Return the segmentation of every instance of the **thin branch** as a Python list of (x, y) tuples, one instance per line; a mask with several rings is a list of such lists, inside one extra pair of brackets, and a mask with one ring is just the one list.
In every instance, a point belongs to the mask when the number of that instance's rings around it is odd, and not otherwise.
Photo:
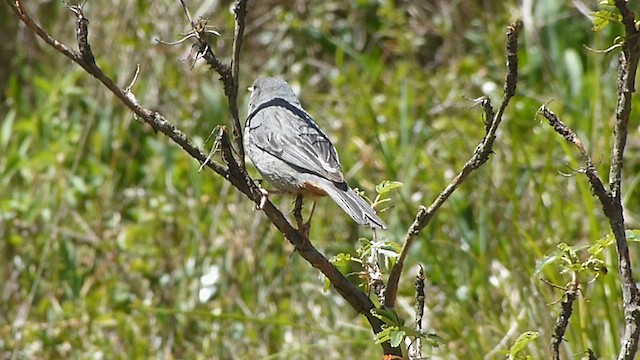
[(309, 223), (305, 223), (303, 219), (303, 196), (299, 194), (295, 197), (295, 204), (293, 213), (297, 226), (298, 230), (307, 242), (309, 238), (310, 224)]
[(378, 250), (374, 247), (372, 247), (370, 255), (363, 264), (364, 266), (364, 273), (366, 273), (365, 277), (367, 280), (367, 288), (375, 294), (378, 299), (384, 300), (386, 291), (386, 287), (384, 281), (384, 279), (380, 265), (380, 256)]
[(552, 335), (552, 339), (551, 343), (553, 359), (556, 360), (560, 360), (560, 346), (562, 343), (572, 312), (573, 304), (577, 298), (578, 294), (578, 284), (577, 280), (573, 280), (569, 285), (565, 292), (564, 300), (561, 303), (561, 310), (557, 317)]
[(233, 55), (230, 66), (224, 65), (213, 52), (206, 35), (210, 31), (205, 19), (192, 20), (186, 5), (186, 0), (180, 0), (183, 8), (192, 26), (192, 30), (189, 37), (195, 39), (198, 50), (196, 57), (204, 59), (220, 76), (220, 80), (223, 84), (225, 95), (228, 99), (228, 103), (232, 118), (232, 130), (235, 144), (234, 149), (237, 156), (237, 162), (241, 168), (245, 169), (243, 139), (242, 128), (237, 103), (237, 99), (239, 83), (239, 60), (243, 35), (245, 26), (246, 8), (247, 0), (237, 0), (234, 6), (235, 22), (235, 27), (233, 45)]
[(625, 32), (627, 36), (632, 35), (637, 35), (638, 31), (636, 28), (635, 19), (634, 13), (628, 8), (626, 0), (615, 0), (615, 6), (620, 12), (622, 16), (622, 21), (625, 27)]
[(476, 148), (474, 153), (459, 173), (441, 193), (429, 207), (420, 206), (414, 221), (408, 231), (399, 257), (391, 272), (387, 286), (387, 290), (384, 305), (388, 307), (394, 307), (397, 295), (399, 279), (403, 269), (404, 262), (413, 242), (419, 233), (430, 221), (437, 211), (464, 180), (471, 173), (487, 161), (492, 152), (497, 130), (510, 99), (514, 96), (517, 83), (518, 69), (518, 35), (522, 25), (521, 19), (517, 21), (507, 27), (506, 65), (507, 69), (507, 74), (505, 78), (504, 93), (502, 101), (497, 114), (493, 115), (493, 109), (488, 98), (481, 98), (480, 102), (484, 110), (487, 132), (481, 143)]
[(233, 132), (236, 143), (236, 148), (238, 152), (238, 157), (242, 159), (241, 163), (244, 168), (244, 155), (243, 136), (237, 103), (237, 97), (239, 85), (239, 76), (240, 54), (245, 26), (246, 9), (247, 5), (247, 0), (238, 0), (233, 9), (235, 17), (235, 25), (233, 47), (233, 55), (231, 63), (231, 76), (233, 80), (233, 86), (230, 90), (231, 94), (229, 98), (230, 111), (234, 120), (233, 127)]
[(593, 162), (586, 150), (582, 142), (575, 132), (562, 122), (560, 118), (546, 107), (544, 104), (538, 111), (549, 123), (557, 133), (561, 135), (568, 142), (573, 143), (580, 153), (586, 166), (584, 170), (582, 170), (588, 178), (592, 191), (598, 198), (602, 204), (609, 204), (610, 200), (609, 195), (606, 190), (602, 181), (597, 173)]
[(294, 218), (296, 221), (299, 230), (303, 228), (303, 226), (304, 222), (302, 213), (303, 203), (303, 196), (299, 194), (295, 197), (295, 204), (293, 212)]
[(640, 336), (640, 295), (632, 274), (632, 267), (625, 232), (621, 190), (621, 184), (623, 165), (623, 158), (628, 132), (628, 124), (631, 113), (632, 96), (635, 91), (635, 84), (636, 74), (640, 57), (640, 35), (636, 27), (636, 18), (624, 0), (615, 0), (615, 4), (622, 16), (626, 35), (619, 61), (618, 82), (618, 101), (616, 109), (616, 122), (614, 128), (614, 137), (610, 173), (610, 194), (611, 202), (610, 206), (604, 206), (605, 212), (616, 240), (616, 247), (618, 252), (619, 270), (621, 278), (625, 320), (626, 325), (618, 360), (634, 359), (638, 349), (638, 340)]
[[(423, 265), (419, 265), (419, 270), (415, 282), (415, 328), (418, 332), (422, 332), (422, 323), (424, 314), (425, 302), (425, 279)], [(422, 359), (422, 350), (421, 345), (422, 342), (420, 337), (416, 337), (409, 349), (409, 359)]]

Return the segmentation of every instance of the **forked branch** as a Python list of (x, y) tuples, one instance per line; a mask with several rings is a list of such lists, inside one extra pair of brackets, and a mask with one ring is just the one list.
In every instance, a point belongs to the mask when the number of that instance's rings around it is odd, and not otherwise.
[(390, 274), (384, 305), (388, 307), (395, 307), (398, 285), (406, 257), (414, 241), (421, 230), (426, 227), (434, 215), (449, 197), (471, 173), (485, 163), (493, 152), (493, 145), (496, 138), (496, 132), (502, 120), (504, 112), (511, 98), (515, 95), (518, 73), (518, 35), (523, 23), (518, 20), (507, 27), (506, 65), (507, 69), (507, 74), (505, 78), (504, 93), (498, 112), (494, 115), (494, 111), (489, 99), (485, 97), (479, 98), (479, 104), (483, 107), (486, 124), (486, 134), (470, 158), (458, 174), (440, 194), (428, 208), (421, 206), (405, 238), (400, 255)]

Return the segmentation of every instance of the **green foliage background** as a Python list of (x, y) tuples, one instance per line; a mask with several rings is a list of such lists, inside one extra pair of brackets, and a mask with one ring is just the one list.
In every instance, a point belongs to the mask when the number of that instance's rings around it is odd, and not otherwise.
[[(527, 349), (536, 358), (548, 358), (550, 336), (559, 305), (548, 305), (562, 294), (533, 276), (535, 263), (561, 243), (588, 244), (607, 235), (608, 226), (583, 176), (563, 177), (581, 165), (577, 152), (534, 115), (545, 102), (582, 137), (606, 180), (615, 100), (617, 55), (592, 53), (583, 46), (605, 49), (622, 30), (618, 25), (593, 34), (588, 12), (596, 9), (596, 2), (434, 1), (415, 2), (299, 0), (295, 2), (250, 0), (240, 85), (247, 87), (261, 74), (285, 78), (300, 92), (303, 105), (332, 136), (351, 184), (372, 194), (374, 185), (385, 178), (404, 182), (392, 209), (382, 215), (391, 227), (385, 236), (401, 242), (419, 204), (428, 205), (473, 152), (484, 131), (480, 110), (468, 99), (487, 94), (498, 104), (504, 75), (504, 27), (518, 17), (524, 20), (519, 88), (501, 128), (492, 159), (457, 191), (416, 243), (400, 286), (399, 314), (413, 318), (413, 281), (418, 263), (424, 265), (428, 283), (425, 328), (443, 337), (443, 345), (424, 352), (439, 359), (502, 358), (496, 351), (509, 348), (521, 333), (532, 330), (541, 334)], [(98, 82), (33, 36), (3, 3), (0, 7), (0, 237), (0, 357), (23, 359), (206, 359), (308, 359), (379, 358), (380, 352), (366, 323), (333, 291), (323, 292), (323, 278), (292, 249), (254, 206), (211, 172), (198, 172), (199, 165), (172, 143), (138, 121)], [(134, 91), (142, 105), (158, 110), (201, 145), (216, 125), (228, 123), (229, 115), (217, 75), (200, 63), (191, 68), (189, 43), (173, 47), (157, 44), (155, 39), (173, 40), (190, 28), (177, 1), (115, 1), (109, 3), (87, 1), (85, 12), (90, 20), (90, 39), (99, 65), (123, 87), (128, 84), (138, 63), (142, 69)], [(623, 320), (614, 248), (603, 252), (610, 274), (583, 288), (563, 348), (566, 356), (579, 356), (590, 347), (600, 359), (617, 355)], [(367, 229), (357, 227), (326, 199), (318, 205), (310, 238), (327, 256), (355, 250), (357, 236), (370, 236)], [(628, 226), (638, 228), (640, 167), (638, 121), (631, 124), (624, 185)], [(46, 30), (68, 45), (74, 45), (74, 17), (57, 0), (26, 4)], [(215, 52), (227, 60), (234, 30), (229, 1), (189, 2), (193, 13), (207, 16), (220, 32)], [(560, 286), (570, 279), (549, 266), (541, 275)], [(276, 199), (284, 209), (291, 209), (291, 198)], [(198, 294), (205, 288), (212, 294), (201, 302)]]

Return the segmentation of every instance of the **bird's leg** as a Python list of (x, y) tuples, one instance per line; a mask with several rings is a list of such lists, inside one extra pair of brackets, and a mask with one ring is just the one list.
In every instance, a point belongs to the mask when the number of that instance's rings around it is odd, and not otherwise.
[(303, 202), (303, 196), (299, 194), (296, 197), (294, 209), (293, 213), (297, 224), (298, 230), (308, 242), (309, 230), (309, 223), (304, 223), (302, 214)]
[(316, 201), (313, 201), (313, 202), (310, 214), (308, 219), (305, 225), (308, 229), (310, 229), (310, 225), (312, 217), (313, 216), (316, 205)]
[(302, 230), (303, 224), (304, 226), (302, 215), (303, 199), (302, 195), (298, 194), (295, 199), (294, 206), (293, 214), (297, 224), (298, 228), (298, 230)]

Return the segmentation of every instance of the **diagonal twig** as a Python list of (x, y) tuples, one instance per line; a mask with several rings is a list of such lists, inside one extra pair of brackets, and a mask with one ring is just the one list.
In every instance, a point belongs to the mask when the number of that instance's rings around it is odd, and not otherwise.
[(640, 57), (640, 36), (635, 26), (635, 17), (628, 7), (626, 1), (616, 0), (615, 4), (621, 14), (625, 27), (626, 37), (620, 55), (618, 77), (618, 101), (616, 109), (616, 121), (614, 127), (614, 137), (610, 173), (610, 192), (611, 202), (610, 206), (603, 206), (616, 240), (616, 246), (618, 254), (619, 270), (621, 278), (626, 327), (618, 359), (633, 359), (638, 349), (638, 340), (640, 336), (640, 295), (632, 274), (632, 269), (627, 241), (625, 233), (621, 189), (621, 184), (624, 152), (628, 130), (628, 122), (631, 114), (632, 96), (635, 91), (635, 84), (636, 74)]
[(566, 332), (573, 309), (573, 305), (581, 290), (576, 272), (571, 271), (572, 278), (568, 285), (565, 287), (557, 285), (543, 278), (539, 279), (554, 288), (565, 291), (561, 297), (561, 298), (549, 304), (552, 305), (561, 302), (560, 311), (557, 316), (553, 331), (551, 335), (551, 340), (552, 360), (560, 360), (560, 346), (564, 340), (564, 336)]
[(242, 41), (243, 33), (244, 35), (247, 0), (240, 0), (236, 1), (233, 10), (235, 18), (235, 25), (231, 65), (229, 66), (222, 63), (217, 56), (213, 53), (212, 48), (208, 41), (207, 33), (209, 32), (206, 19), (201, 19), (193, 20), (190, 15), (185, 0), (180, 0), (183, 8), (191, 24), (192, 28), (189, 38), (195, 39), (198, 50), (196, 58), (202, 58), (220, 75), (220, 79), (223, 84), (225, 95), (227, 97), (232, 119), (232, 129), (235, 145), (233, 148), (237, 156), (237, 162), (241, 168), (245, 168), (242, 127), (237, 102), (239, 83), (239, 64)]
[(236, 149), (238, 152), (238, 157), (242, 159), (241, 164), (244, 168), (244, 157), (243, 134), (238, 111), (237, 98), (239, 86), (239, 78), (240, 52), (244, 34), (247, 0), (241, 0), (236, 2), (233, 10), (235, 18), (235, 24), (233, 47), (233, 56), (231, 62), (231, 76), (233, 80), (233, 85), (229, 98), (230, 111), (234, 120), (233, 128), (233, 132), (236, 143)]
[(437, 211), (466, 178), (467, 176), (486, 162), (493, 151), (493, 144), (496, 138), (496, 133), (510, 99), (514, 96), (517, 83), (518, 65), (517, 51), (518, 47), (518, 35), (522, 25), (522, 21), (518, 20), (507, 27), (507, 37), (506, 56), (507, 74), (505, 80), (503, 99), (498, 111), (494, 116), (492, 105), (487, 97), (479, 99), (485, 115), (487, 133), (481, 142), (476, 148), (474, 153), (458, 174), (439, 195), (429, 207), (420, 206), (414, 221), (410, 227), (404, 241), (401, 252), (396, 263), (393, 268), (388, 280), (386, 296), (384, 300), (384, 306), (394, 308), (397, 294), (399, 280), (402, 272), (405, 259), (413, 242), (419, 233), (430, 221)]
[[(422, 333), (422, 323), (424, 314), (425, 302), (425, 279), (423, 265), (418, 265), (419, 267), (415, 282), (415, 330)], [(423, 359), (422, 352), (422, 339), (417, 336), (409, 348), (409, 360), (416, 360)]]
[(629, 120), (631, 113), (632, 96), (635, 91), (635, 84), (636, 74), (640, 57), (640, 35), (635, 25), (636, 19), (624, 0), (615, 0), (615, 5), (622, 15), (626, 36), (620, 55), (618, 77), (618, 97), (610, 173), (610, 192), (611, 204), (603, 207), (609, 220), (612, 231), (615, 237), (618, 256), (619, 271), (621, 276), (625, 323), (625, 330), (618, 360), (634, 359), (638, 349), (638, 340), (640, 336), (640, 295), (632, 274), (632, 269), (625, 232), (621, 191), (621, 184), (623, 164), (623, 158), (627, 137)]
[(538, 111), (549, 123), (550, 126), (567, 141), (574, 144), (580, 153), (586, 166), (581, 172), (584, 172), (588, 178), (593, 192), (603, 204), (610, 202), (609, 194), (607, 192), (602, 181), (596, 171), (593, 161), (588, 154), (582, 142), (575, 132), (571, 129), (554, 113), (545, 106), (544, 104)]

